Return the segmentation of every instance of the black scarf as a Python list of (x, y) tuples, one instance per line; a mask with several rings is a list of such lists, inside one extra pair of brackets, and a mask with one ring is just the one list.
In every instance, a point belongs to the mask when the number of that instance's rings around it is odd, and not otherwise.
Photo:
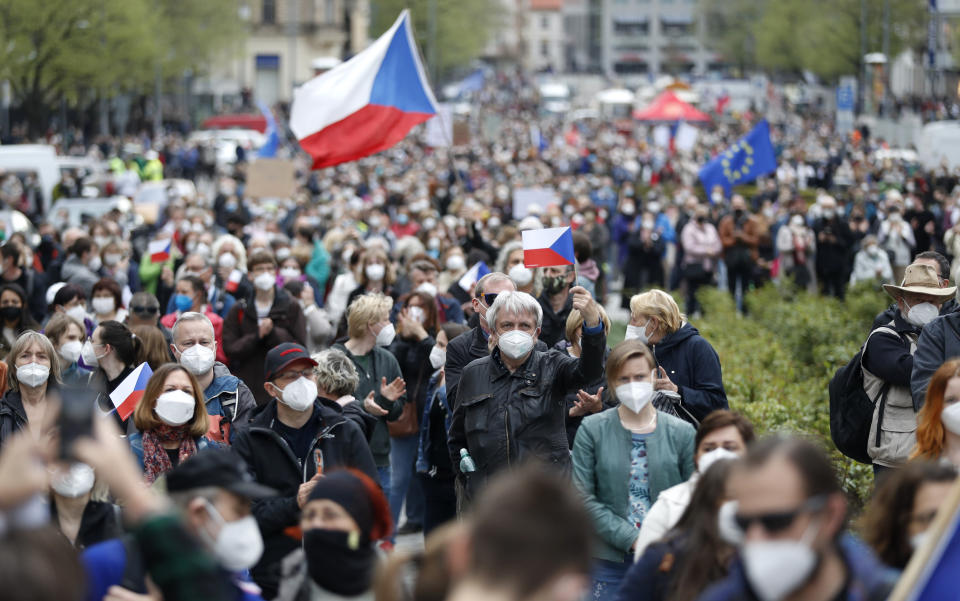
[(310, 578), (321, 588), (335, 594), (343, 596), (356, 596), (370, 589), (376, 557), (375, 551), (368, 541), (357, 539), (355, 534), (327, 529), (311, 529), (303, 532), (303, 546)]

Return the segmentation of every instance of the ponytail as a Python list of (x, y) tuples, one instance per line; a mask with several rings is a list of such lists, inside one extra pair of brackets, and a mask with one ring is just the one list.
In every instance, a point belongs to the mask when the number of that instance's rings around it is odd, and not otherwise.
[(139, 338), (124, 324), (114, 320), (109, 320), (99, 324), (101, 342), (110, 346), (115, 350), (117, 358), (126, 366), (134, 366), (142, 363), (143, 345)]

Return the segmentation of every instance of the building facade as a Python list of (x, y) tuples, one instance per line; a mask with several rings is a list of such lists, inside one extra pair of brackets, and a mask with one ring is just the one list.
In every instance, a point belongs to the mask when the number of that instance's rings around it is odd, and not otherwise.
[(565, 70), (565, 53), (563, 0), (529, 0), (529, 6), (525, 16), (525, 33), (524, 38), (526, 50), (524, 65), (527, 70), (536, 72), (545, 71), (559, 72)]
[(199, 96), (211, 96), (214, 110), (226, 109), (225, 104), (236, 104), (241, 97), (247, 104), (289, 102), (292, 98), (293, 89), (315, 76), (312, 65), (315, 59), (329, 57), (346, 58), (366, 48), (369, 43), (370, 0), (239, 0), (240, 15), (249, 25), (249, 33), (227, 60), (212, 70), (210, 75), (197, 82), (194, 91)]
[(697, 15), (698, 0), (571, 0), (564, 7), (565, 34), (567, 39), (565, 54), (567, 68), (571, 70), (598, 72), (610, 77), (655, 76), (666, 74), (681, 75), (701, 75), (720, 67), (720, 57), (705, 45), (705, 24)]

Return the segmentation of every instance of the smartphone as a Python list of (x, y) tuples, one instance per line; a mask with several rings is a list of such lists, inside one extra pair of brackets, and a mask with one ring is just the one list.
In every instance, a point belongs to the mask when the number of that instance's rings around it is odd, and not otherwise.
[(60, 388), (61, 404), (58, 420), (58, 427), (60, 438), (60, 445), (59, 454), (62, 459), (72, 459), (71, 449), (77, 439), (91, 436), (97, 398), (98, 394), (90, 389), (71, 387)]

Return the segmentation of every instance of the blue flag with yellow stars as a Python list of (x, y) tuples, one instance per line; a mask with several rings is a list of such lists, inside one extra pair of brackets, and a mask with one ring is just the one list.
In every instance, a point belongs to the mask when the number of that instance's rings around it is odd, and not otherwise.
[(703, 167), (698, 174), (708, 196), (715, 185), (723, 186), (725, 195), (729, 197), (733, 186), (748, 183), (777, 169), (776, 157), (770, 138), (769, 126), (767, 120), (763, 120), (746, 135)]

